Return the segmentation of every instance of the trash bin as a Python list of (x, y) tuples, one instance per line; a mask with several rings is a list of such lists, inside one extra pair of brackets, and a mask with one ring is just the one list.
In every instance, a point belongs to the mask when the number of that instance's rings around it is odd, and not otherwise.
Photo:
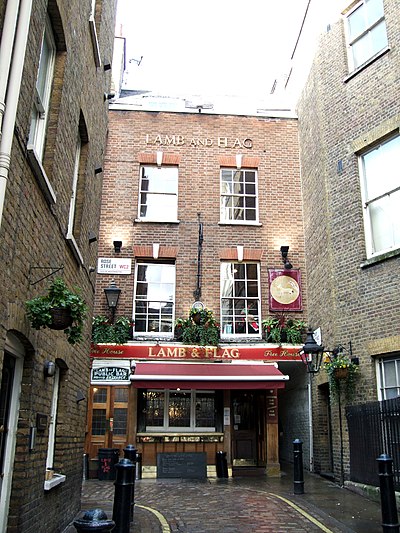
[(220, 478), (228, 478), (228, 472), (227, 461), (226, 457), (227, 453), (223, 451), (219, 451), (217, 452), (216, 453), (216, 469), (217, 477)]
[(99, 460), (98, 469), (98, 480), (115, 480), (116, 476), (115, 464), (118, 463), (119, 457), (119, 448), (100, 448), (98, 452), (98, 462)]
[(137, 453), (136, 456), (136, 475), (135, 479), (138, 480), (142, 479), (142, 455), (141, 453)]

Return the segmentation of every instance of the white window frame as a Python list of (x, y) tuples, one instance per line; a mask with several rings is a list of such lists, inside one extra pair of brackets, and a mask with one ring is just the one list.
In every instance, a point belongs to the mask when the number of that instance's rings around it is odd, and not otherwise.
[[(362, 32), (355, 36), (351, 37), (350, 32), (350, 17), (359, 9), (363, 10), (364, 20), (366, 17), (365, 13), (368, 9), (367, 5), (369, 0), (362, 0), (354, 4), (345, 14), (346, 39), (347, 43), (348, 57), (349, 68), (350, 72), (358, 69), (367, 63), (373, 58), (388, 47), (386, 27), (384, 14), (372, 22), (367, 22), (365, 19), (365, 26)], [(369, 39), (369, 41), (371, 52), (369, 56), (360, 61), (355, 57), (354, 46), (361, 42), (364, 39)], [(380, 24), (385, 25), (386, 39), (386, 44), (382, 47), (374, 50), (373, 33)]]
[[(221, 320), (221, 338), (226, 340), (231, 339), (243, 338), (250, 339), (259, 339), (262, 337), (261, 316), (261, 298), (260, 275), (260, 263), (247, 261), (246, 262), (230, 261), (222, 261), (220, 269), (220, 298)], [(233, 269), (235, 264), (244, 265), (255, 265), (257, 269), (257, 297), (250, 297), (246, 295), (236, 295), (234, 289), (235, 284), (234, 277), (232, 282), (233, 292), (233, 296), (224, 296), (224, 281), (225, 283), (224, 271), (225, 265), (233, 265)], [(231, 324), (225, 320), (223, 300), (246, 300), (246, 305), (244, 310), (239, 313), (237, 309), (235, 312), (235, 305), (233, 305), (233, 315)], [(238, 333), (235, 331), (238, 327), (238, 323), (243, 321), (246, 331)], [(250, 329), (256, 332), (249, 333)], [(251, 311), (256, 308), (256, 313)]]
[(44, 483), (44, 490), (47, 491), (66, 481), (66, 476), (62, 474), (54, 472), (54, 460), (56, 437), (57, 414), (60, 383), (60, 368), (56, 363), (55, 368), (55, 373), (53, 379), (53, 389), (49, 422), (48, 443), (46, 462), (46, 470), (52, 472), (52, 476), (50, 479), (46, 479)]
[[(179, 171), (178, 166), (172, 166), (140, 165), (139, 185), (138, 206), (138, 220), (146, 222), (177, 222), (178, 210), (178, 193)], [(175, 180), (175, 190), (171, 191), (160, 191), (156, 190), (150, 191), (143, 189), (142, 184), (144, 173), (148, 169), (152, 172), (160, 172), (176, 173)], [(171, 212), (165, 213), (163, 209), (158, 209), (155, 216), (141, 215), (141, 205), (147, 205), (147, 203), (142, 203), (142, 195), (145, 194), (151, 196), (158, 197), (162, 199), (175, 199), (175, 207), (171, 208)]]
[[(241, 169), (224, 167), (220, 169), (220, 222), (224, 224), (229, 224), (250, 225), (259, 224), (258, 193), (258, 171), (255, 169)], [(252, 173), (255, 177), (255, 194), (246, 194), (246, 192), (239, 194), (233, 191), (225, 192), (224, 189), (222, 176), (224, 172), (232, 172), (232, 183), (233, 181), (233, 177), (235, 173), (239, 173), (243, 174), (244, 180), (247, 173)], [(246, 198), (255, 198), (255, 206), (251, 208), (245, 206), (241, 208), (229, 207), (225, 207), (225, 198), (243, 198), (245, 203)], [(243, 212), (243, 219), (230, 218), (229, 213), (233, 212), (236, 209), (241, 209)], [(246, 211), (250, 211), (255, 210), (255, 219), (246, 219)]]
[[(392, 245), (378, 249), (373, 238), (373, 221), (370, 212), (371, 211), (370, 206), (379, 201), (386, 198), (390, 202), (390, 196), (400, 190), (400, 185), (375, 196), (369, 196), (367, 192), (367, 182), (365, 157), (369, 154), (381, 148), (391, 142), (397, 142), (399, 146), (399, 165), (397, 168), (397, 172), (400, 166), (400, 135), (395, 135), (382, 141), (378, 144), (359, 155), (359, 169), (361, 180), (361, 186), (364, 217), (365, 236), (366, 244), (367, 258), (370, 258), (378, 256), (390, 251), (400, 248), (400, 242), (396, 242), (396, 239), (393, 233)], [(392, 228), (397, 227), (394, 219), (392, 222)]]
[(96, 0), (92, 0), (91, 11), (89, 17), (89, 22), (90, 34), (91, 38), (95, 64), (96, 67), (101, 67), (102, 65), (100, 50), (98, 38), (97, 34), (95, 17), (96, 11)]
[(73, 232), (75, 216), (76, 206), (76, 200), (78, 184), (79, 174), (79, 169), (81, 149), (81, 140), (79, 134), (76, 146), (74, 170), (73, 175), (71, 197), (70, 204), (69, 217), (68, 224), (67, 237), (73, 237)]
[[(148, 392), (162, 392), (164, 395), (164, 422), (163, 426), (146, 426), (146, 432), (157, 433), (155, 432), (176, 433), (216, 433), (216, 418), (214, 427), (196, 427), (195, 423), (196, 421), (196, 395), (199, 393), (214, 394), (214, 413), (215, 411), (216, 400), (215, 391), (207, 390), (182, 389), (178, 391), (177, 390), (163, 389), (149, 389)], [(183, 427), (177, 426), (169, 426), (169, 415), (168, 417), (169, 407), (170, 393), (177, 393), (175, 392), (189, 393), (191, 394), (190, 417), (190, 426)]]
[[(378, 359), (376, 363), (377, 367), (376, 369), (378, 392), (378, 397), (380, 401), (400, 396), (400, 354), (390, 357), (383, 357)], [(392, 386), (387, 386), (386, 380), (385, 365), (393, 364), (391, 363), (395, 363), (395, 376), (396, 384)], [(395, 389), (397, 390), (396, 396), (387, 397), (387, 391)]]
[[(137, 261), (135, 265), (134, 292), (134, 303), (133, 301), (134, 314), (133, 319), (136, 323), (136, 304), (139, 302), (147, 302), (147, 304), (151, 302), (160, 303), (168, 301), (165, 300), (153, 298), (148, 294), (146, 298), (137, 298), (138, 278), (138, 271), (139, 267), (144, 265), (147, 266), (170, 267), (174, 269), (174, 277), (173, 281), (174, 285), (173, 290), (172, 311), (171, 318), (171, 332), (155, 331), (137, 331), (134, 327), (133, 337), (146, 337), (169, 338), (173, 339), (174, 335), (175, 309), (176, 285), (176, 265), (172, 262), (153, 262), (144, 260), (142, 261)], [(148, 319), (149, 311), (147, 306), (146, 317), (146, 321), (148, 324)]]
[[(56, 47), (53, 33), (49, 17), (47, 17), (43, 37), (37, 78), (35, 90), (35, 97), (33, 106), (29, 138), (29, 145), (33, 147), (37, 158), (41, 162), (43, 157), (49, 111), (52, 85), (56, 54)], [(42, 72), (44, 81), (43, 86), (42, 96), (38, 90), (39, 78)], [(46, 65), (43, 63), (44, 57), (43, 52), (46, 43), (49, 52)]]

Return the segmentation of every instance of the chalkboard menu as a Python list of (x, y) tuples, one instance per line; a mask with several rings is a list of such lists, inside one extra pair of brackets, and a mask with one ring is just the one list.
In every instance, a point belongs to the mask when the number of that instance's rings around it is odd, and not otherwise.
[(157, 453), (157, 478), (187, 478), (191, 479), (198, 478), (207, 478), (207, 456), (206, 452), (189, 452), (185, 453)]

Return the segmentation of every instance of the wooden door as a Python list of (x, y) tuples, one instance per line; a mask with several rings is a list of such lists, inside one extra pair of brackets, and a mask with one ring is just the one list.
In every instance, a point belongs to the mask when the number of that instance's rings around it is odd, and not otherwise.
[(90, 459), (97, 457), (99, 448), (119, 448), (121, 457), (123, 448), (128, 444), (128, 418), (129, 386), (100, 386), (91, 386), (88, 422), (88, 426), (87, 451)]
[(232, 391), (232, 412), (233, 416), (232, 449), (232, 458), (234, 466), (258, 466), (257, 440), (258, 436), (257, 426), (258, 414), (256, 393), (251, 391)]

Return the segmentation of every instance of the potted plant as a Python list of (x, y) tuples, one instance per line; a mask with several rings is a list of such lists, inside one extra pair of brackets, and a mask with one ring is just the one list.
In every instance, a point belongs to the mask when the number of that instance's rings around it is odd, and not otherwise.
[(178, 318), (175, 322), (175, 337), (180, 340), (185, 344), (204, 346), (218, 346), (220, 335), (220, 330), (219, 326), (216, 322), (212, 311), (206, 308), (200, 309), (196, 308), (192, 308), (187, 319)]
[(347, 401), (351, 400), (354, 393), (356, 378), (359, 370), (358, 365), (352, 362), (350, 358), (344, 352), (338, 352), (337, 354), (329, 358), (324, 364), (324, 368), (328, 374), (329, 382), (329, 386), (332, 398), (334, 400), (338, 399), (340, 393), (344, 390)]
[(103, 343), (124, 344), (132, 338), (132, 329), (133, 323), (130, 318), (123, 316), (117, 317), (113, 324), (105, 315), (99, 315), (93, 318), (92, 327), (92, 340), (94, 344)]
[(47, 328), (64, 331), (70, 344), (75, 344), (81, 342), (84, 322), (87, 315), (87, 308), (85, 302), (81, 297), (77, 288), (75, 293), (70, 290), (61, 278), (55, 278), (51, 284), (46, 295), (36, 297), (26, 302), (27, 314), (32, 326), (36, 329)]
[(278, 343), (276, 344), (287, 343), (297, 345), (301, 344), (303, 339), (303, 335), (306, 329), (306, 323), (299, 319), (287, 318), (283, 315), (278, 316), (269, 317), (262, 321), (262, 324), (267, 342)]
[(287, 342), (296, 345), (302, 344), (303, 340), (303, 336), (306, 330), (306, 323), (299, 319), (295, 319), (289, 318), (286, 322), (285, 326), (287, 339)]

